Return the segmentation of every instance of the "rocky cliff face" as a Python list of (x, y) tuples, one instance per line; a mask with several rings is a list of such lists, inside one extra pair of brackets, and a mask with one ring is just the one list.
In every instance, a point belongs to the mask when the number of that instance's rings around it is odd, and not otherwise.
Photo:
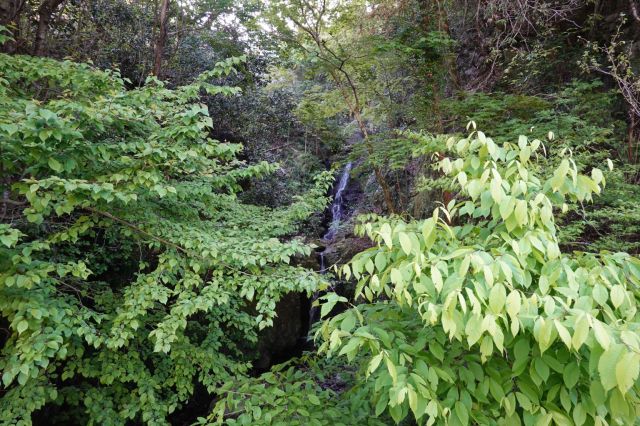
[(276, 305), (277, 316), (274, 320), (274, 326), (261, 331), (258, 347), (258, 357), (254, 363), (254, 368), (259, 371), (264, 371), (273, 365), (300, 355), (306, 343), (306, 336), (309, 328), (308, 319), (309, 300), (306, 295), (298, 293), (288, 293)]

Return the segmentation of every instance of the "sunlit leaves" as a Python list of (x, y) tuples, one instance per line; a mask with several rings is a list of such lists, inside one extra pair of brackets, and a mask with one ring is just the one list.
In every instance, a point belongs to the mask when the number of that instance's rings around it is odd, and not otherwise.
[(379, 232), (385, 243), (389, 248), (393, 248), (393, 244), (391, 235), (392, 231), (390, 225), (388, 224), (384, 224), (380, 230)]
[(612, 289), (611, 290), (611, 301), (614, 307), (616, 308), (620, 307), (623, 303), (624, 302), (625, 294), (624, 288), (620, 285), (614, 285)]
[(321, 298), (327, 301), (321, 305), (321, 317), (324, 317), (329, 314), (335, 305), (339, 302), (347, 302), (347, 299), (338, 295), (334, 293), (330, 293), (327, 295)]
[[(274, 209), (240, 203), (238, 195), (245, 181), (273, 172), (278, 167), (263, 162), (248, 165), (235, 158), (243, 147), (209, 139), (213, 119), (197, 98), (203, 88), (210, 93), (233, 94), (239, 90), (211, 85), (206, 80), (229, 74), (244, 58), (229, 58), (192, 84), (171, 90), (152, 77), (144, 86), (127, 89), (116, 71), (100, 71), (87, 65), (16, 55), (0, 55), (0, 148), (4, 172), (13, 180), (4, 197), (11, 207), (8, 224), (0, 224), (0, 309), (6, 321), (7, 337), (0, 360), (3, 390), (0, 402), (0, 424), (27, 421), (31, 413), (56, 400), (60, 388), (71, 411), (83, 417), (68, 420), (110, 425), (125, 422), (165, 425), (168, 416), (188, 400), (198, 385), (213, 393), (220, 383), (246, 373), (250, 367), (244, 352), (257, 343), (258, 331), (273, 325), (278, 301), (288, 293), (316, 291), (319, 279), (314, 273), (293, 263), (293, 258), (309, 256), (312, 248), (297, 238), (290, 238), (300, 222), (324, 207), (331, 174), (321, 174), (306, 194), (298, 195), (294, 204)], [(355, 316), (345, 322), (345, 329), (355, 328)], [(262, 418), (257, 408), (253, 416)]]
[[(216, 390), (219, 397), (208, 418), (199, 418), (196, 424), (201, 425), (223, 424), (246, 425), (271, 425), (287, 423), (294, 424), (331, 425), (353, 425), (357, 424), (384, 425), (383, 421), (370, 418), (374, 408), (366, 404), (362, 406), (339, 394), (315, 381), (314, 377), (329, 377), (337, 374), (351, 382), (351, 378), (341, 374), (329, 360), (319, 363), (310, 357), (304, 357), (302, 362), (298, 360), (277, 366), (270, 371), (257, 377), (245, 377), (230, 381)], [(227, 415), (234, 412), (233, 418)]]
[(579, 350), (585, 342), (588, 336), (590, 327), (587, 314), (582, 313), (575, 322), (573, 335), (572, 336), (572, 346), (574, 350)]
[[(630, 290), (640, 285), (639, 261), (623, 253), (613, 254), (561, 253), (553, 209), (566, 210), (568, 203), (587, 201), (600, 192), (605, 182), (604, 174), (594, 167), (589, 177), (580, 174), (578, 165), (566, 155), (545, 182), (531, 165), (542, 143), (520, 137), (517, 144), (498, 145), (480, 131), (458, 141), (448, 140), (449, 154), (441, 162), (441, 170), (467, 199), (449, 203), (444, 214), (421, 221), (405, 222), (399, 219), (370, 216), (356, 230), (372, 239), (377, 245), (357, 255), (350, 265), (359, 265), (375, 257), (375, 275), (359, 266), (359, 294), (367, 294), (367, 302), (378, 302), (352, 309), (363, 317), (361, 329), (383, 329), (395, 339), (357, 346), (368, 362), (367, 374), (376, 379), (377, 414), (387, 409), (396, 421), (409, 411), (419, 420), (425, 413), (421, 407), (437, 405), (429, 424), (462, 424), (487, 418), (508, 424), (581, 424), (631, 418), (639, 407), (634, 391), (640, 373), (637, 298)], [(325, 322), (319, 334), (328, 337), (346, 313)], [(339, 344), (321, 347), (330, 353), (360, 338), (342, 334)], [(419, 340), (427, 338), (427, 349), (420, 349)], [(470, 362), (478, 363), (473, 372), (467, 371)], [(475, 391), (463, 396), (466, 387)], [(384, 358), (386, 369), (378, 368)], [(389, 391), (390, 399), (380, 396)]]

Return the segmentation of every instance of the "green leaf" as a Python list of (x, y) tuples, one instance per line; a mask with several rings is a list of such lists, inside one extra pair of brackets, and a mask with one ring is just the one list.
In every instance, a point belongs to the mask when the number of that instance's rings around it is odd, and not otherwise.
[(580, 369), (579, 365), (575, 362), (570, 362), (565, 368), (563, 372), (563, 379), (566, 387), (570, 389), (574, 387), (577, 383), (580, 377)]
[(385, 357), (385, 361), (389, 374), (393, 381), (394, 386), (397, 382), (398, 378), (396, 366), (394, 365), (392, 361), (389, 357)]
[(17, 242), (17, 238), (13, 238), (12, 236), (3, 235), (1, 236), (0, 237), (0, 243), (1, 243), (7, 247), (9, 248), (13, 246)]
[(491, 309), (493, 313), (498, 314), (502, 313), (505, 304), (506, 298), (506, 292), (505, 287), (501, 284), (495, 284), (490, 292), (489, 303)]
[(616, 373), (616, 367), (623, 351), (623, 345), (619, 344), (610, 345), (610, 348), (603, 353), (600, 358), (598, 364), (598, 371), (600, 376), (600, 380), (605, 390), (608, 391), (612, 389), (618, 385), (618, 381)]
[(602, 348), (606, 350), (609, 348), (611, 340), (609, 333), (604, 324), (594, 318), (593, 323), (593, 328), (596, 339)]
[(570, 334), (566, 327), (561, 323), (557, 320), (554, 320), (554, 323), (559, 336), (568, 349), (571, 349), (572, 345), (572, 339)]
[(407, 394), (410, 408), (413, 413), (415, 418), (420, 418), (422, 414), (422, 413), (418, 411), (418, 396), (416, 392), (413, 387), (409, 386), (407, 389)]
[(335, 293), (331, 293), (326, 296), (326, 302), (321, 305), (321, 317), (324, 317), (330, 313), (334, 307), (338, 302), (347, 302), (347, 299), (338, 295)]
[(616, 365), (615, 372), (618, 388), (623, 395), (627, 393), (633, 386), (637, 380), (640, 372), (640, 355), (630, 352), (628, 352), (622, 356)]
[(596, 406), (603, 405), (606, 400), (606, 393), (602, 385), (599, 381), (592, 381), (590, 388), (590, 395), (593, 402)]
[(380, 396), (376, 404), (375, 411), (375, 416), (377, 417), (381, 415), (387, 408), (388, 399), (385, 397)]
[(381, 228), (379, 232), (385, 243), (389, 248), (393, 248), (392, 235), (392, 231), (390, 226), (388, 223), (384, 223)]
[(611, 290), (611, 300), (614, 307), (617, 308), (621, 306), (624, 302), (625, 295), (625, 291), (623, 287), (620, 285), (615, 285)]
[(343, 319), (341, 324), (340, 325), (340, 329), (344, 331), (350, 332), (356, 325), (356, 317), (353, 311), (347, 311), (344, 315), (344, 319)]
[(432, 266), (431, 269), (431, 280), (432, 280), (437, 292), (440, 293), (442, 290), (443, 285), (444, 287), (444, 282), (442, 279), (442, 275), (439, 270), (437, 266)]
[(593, 293), (592, 294), (594, 299), (598, 304), (602, 306), (606, 304), (608, 300), (608, 293), (606, 289), (603, 285), (599, 284), (596, 284), (593, 289)]
[(53, 157), (49, 157), (48, 162), (49, 167), (52, 169), (57, 172), (62, 172), (64, 169), (63, 165), (54, 158)]
[(517, 200), (516, 203), (515, 212), (515, 216), (517, 223), (521, 226), (522, 226), (526, 225), (527, 221), (527, 202), (524, 200)]
[(499, 211), (502, 219), (505, 220), (512, 214), (515, 208), (516, 203), (516, 199), (514, 197), (508, 196), (510, 197), (506, 197), (505, 201), (502, 202), (499, 207)]
[(389, 413), (394, 421), (396, 422), (396, 424), (400, 423), (404, 417), (403, 412), (402, 405), (396, 405), (394, 406), (390, 406), (389, 409)]
[(623, 395), (616, 389), (611, 393), (610, 402), (610, 406), (611, 414), (615, 417), (621, 418), (625, 418), (629, 416), (629, 404), (625, 400)]
[(577, 320), (574, 329), (574, 333), (572, 337), (572, 345), (575, 350), (579, 350), (586, 340), (588, 336), (589, 330), (589, 323), (586, 314), (582, 314)]
[(483, 269), (483, 273), (486, 283), (488, 287), (492, 287), (494, 282), (494, 278), (493, 273), (490, 267), (486, 266)]
[(491, 195), (495, 203), (500, 204), (503, 200), (505, 195), (501, 185), (500, 181), (496, 179), (493, 179), (490, 185), (490, 189)]
[(383, 253), (381, 252), (376, 255), (375, 260), (375, 265), (378, 271), (382, 272), (383, 271), (384, 271), (387, 264), (387, 256)]
[(370, 361), (367, 370), (367, 374), (369, 374), (373, 373), (377, 369), (381, 362), (383, 358), (383, 353), (379, 353), (379, 354), (373, 357)]
[(16, 329), (19, 335), (25, 331), (29, 328), (29, 325), (27, 321), (25, 320), (20, 320), (22, 321), (18, 322)]
[(465, 278), (470, 266), (471, 257), (467, 255), (468, 256), (465, 256), (461, 263), (460, 267), (458, 271), (459, 276), (463, 279)]
[(7, 388), (8, 388), (14, 378), (14, 375), (8, 371), (5, 371), (2, 376), (2, 381), (6, 389)]
[(464, 426), (468, 425), (469, 421), (469, 414), (466, 407), (462, 402), (458, 401), (457, 401), (454, 408), (454, 412), (460, 422), (460, 424)]
[(521, 307), (521, 299), (520, 292), (516, 290), (512, 290), (506, 299), (506, 310), (510, 317), (515, 318), (520, 313)]
[(583, 425), (586, 421), (587, 417), (587, 413), (582, 403), (577, 403), (579, 404), (576, 404), (573, 410), (573, 418), (575, 425), (575, 426), (579, 426)]
[(436, 233), (434, 232), (435, 228), (435, 222), (433, 218), (430, 218), (425, 220), (422, 228), (422, 232), (425, 243), (426, 250), (429, 250), (432, 246), (434, 242), (436, 237)]
[(522, 360), (527, 359), (530, 351), (530, 344), (528, 338), (520, 338), (514, 346), (514, 354), (516, 360)]
[(407, 255), (411, 254), (412, 250), (412, 244), (411, 240), (407, 234), (403, 232), (399, 232), (399, 239), (401, 247), (405, 254)]
[(541, 378), (542, 378), (543, 382), (546, 382), (549, 377), (550, 371), (548, 365), (546, 364), (542, 358), (536, 358), (534, 361), (534, 366), (536, 371)]

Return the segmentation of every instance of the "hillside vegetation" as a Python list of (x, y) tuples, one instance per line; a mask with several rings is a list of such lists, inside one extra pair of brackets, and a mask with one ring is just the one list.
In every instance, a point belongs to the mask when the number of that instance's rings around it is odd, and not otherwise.
[(604, 426), (640, 424), (640, 164), (640, 4), (634, 0), (192, 0), (0, 0), (0, 425), (389, 425)]

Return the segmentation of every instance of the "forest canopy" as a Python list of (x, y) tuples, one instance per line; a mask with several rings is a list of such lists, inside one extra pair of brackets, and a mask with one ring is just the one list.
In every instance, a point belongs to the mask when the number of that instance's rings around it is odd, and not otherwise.
[(639, 164), (640, 110), (640, 4), (634, 0), (273, 0), (266, 2), (251, 0), (0, 0), (0, 424), (211, 425), (637, 425), (640, 417), (640, 173)]

